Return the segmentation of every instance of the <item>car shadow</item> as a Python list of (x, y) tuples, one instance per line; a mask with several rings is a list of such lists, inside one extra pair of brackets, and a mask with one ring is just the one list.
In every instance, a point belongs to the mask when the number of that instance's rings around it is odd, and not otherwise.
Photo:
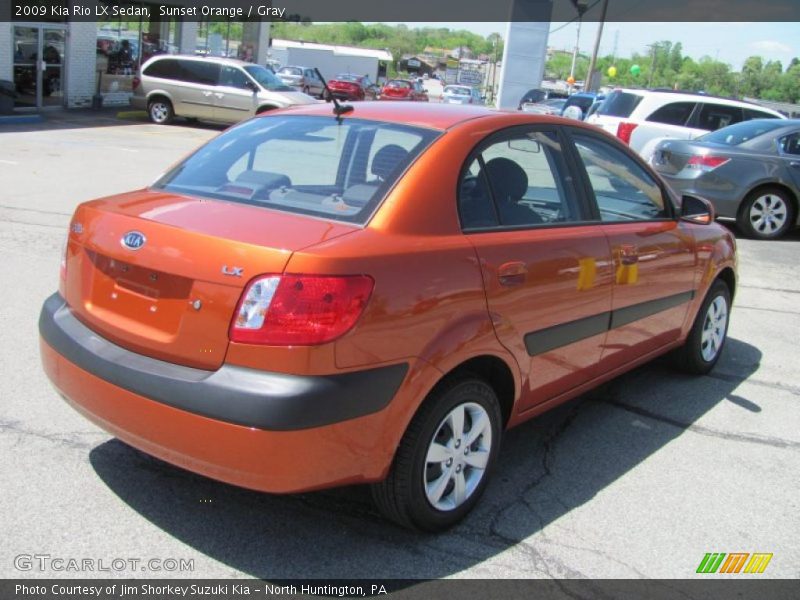
[[(742, 408), (742, 420), (761, 410), (757, 404), (732, 392), (759, 367), (762, 352), (747, 343), (730, 337), (716, 370), (706, 377), (691, 377), (674, 372), (665, 358), (657, 360), (506, 433), (495, 474), (477, 508), (458, 527), (437, 536), (408, 532), (382, 519), (374, 509), (366, 486), (284, 496), (263, 494), (216, 482), (153, 459), (114, 439), (97, 446), (90, 453), (91, 465), (110, 490), (141, 516), (190, 547), (241, 572), (263, 579), (341, 578), (438, 578), (453, 575), (510, 549), (579, 506), (591, 501), (598, 493), (690, 429), (708, 432), (694, 423), (719, 403), (729, 401)], [(567, 577), (572, 572), (567, 564), (553, 567)]]

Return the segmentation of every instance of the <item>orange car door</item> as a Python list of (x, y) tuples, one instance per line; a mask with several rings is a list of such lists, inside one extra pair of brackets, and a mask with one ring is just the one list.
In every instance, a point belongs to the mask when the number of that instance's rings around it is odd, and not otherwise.
[(677, 219), (667, 193), (651, 173), (615, 144), (596, 135), (582, 132), (572, 134), (579, 163), (585, 167), (583, 174), (588, 196), (595, 198), (597, 214), (610, 243), (613, 260), (614, 286), (610, 327), (602, 357), (601, 368), (608, 371), (656, 351), (676, 340), (686, 319), (689, 302), (694, 298), (696, 257), (694, 239), (688, 224)]
[(482, 268), (489, 310), (499, 340), (516, 357), (523, 375), (523, 388), (519, 406), (521, 411), (569, 390), (596, 376), (610, 316), (613, 275), (610, 247), (600, 224), (589, 222), (589, 204), (576, 192), (563, 148), (563, 139), (555, 129), (525, 126), (507, 129), (484, 140), (468, 158), (461, 176), (459, 206), (462, 229), (475, 248)]

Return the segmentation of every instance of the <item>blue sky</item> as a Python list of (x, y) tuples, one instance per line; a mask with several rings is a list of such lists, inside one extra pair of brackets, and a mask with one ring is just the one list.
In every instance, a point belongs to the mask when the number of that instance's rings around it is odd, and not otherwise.
[[(760, 55), (766, 60), (780, 60), (785, 67), (794, 56), (800, 57), (800, 22), (784, 23), (682, 23), (670, 22), (648, 23), (630, 23), (608, 22), (604, 27), (600, 50), (601, 55), (612, 54), (615, 35), (618, 31), (617, 56), (628, 57), (634, 52), (645, 53), (647, 45), (653, 42), (665, 40), (682, 43), (684, 54), (696, 59), (706, 55), (732, 65), (732, 69), (739, 70), (745, 59), (752, 55)], [(494, 32), (505, 35), (506, 23), (468, 23), (464, 22), (432, 23), (407, 22), (408, 27), (447, 27), (453, 29), (466, 29), (484, 36)], [(577, 23), (566, 24), (553, 22), (551, 26), (549, 45), (559, 49), (572, 50), (575, 44)], [(582, 24), (580, 43), (580, 50), (587, 54), (591, 53), (595, 39), (598, 23), (590, 22)]]

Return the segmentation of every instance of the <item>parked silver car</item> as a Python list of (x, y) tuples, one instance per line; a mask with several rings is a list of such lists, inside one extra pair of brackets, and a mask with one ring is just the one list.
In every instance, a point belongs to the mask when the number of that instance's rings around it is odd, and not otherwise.
[(134, 108), (146, 110), (154, 123), (163, 124), (169, 123), (175, 116), (232, 123), (246, 119), (258, 113), (277, 108), (314, 103), (315, 99), (286, 85), (274, 73), (262, 66), (233, 59), (189, 56), (162, 55), (151, 58), (143, 65), (133, 83), (134, 93), (131, 102)]
[(744, 234), (759, 239), (776, 239), (800, 224), (798, 217), (798, 203), (800, 199), (800, 120), (756, 119), (735, 124), (692, 140), (664, 140), (656, 146), (651, 163), (667, 182), (679, 192), (705, 197), (713, 203), (719, 216), (736, 219), (738, 225)]
[(440, 101), (443, 103), (456, 104), (465, 104), (482, 105), (484, 102), (478, 90), (469, 86), (459, 85), (449, 85), (444, 88)]
[(324, 86), (321, 79), (317, 75), (313, 68), (292, 65), (280, 68), (276, 74), (285, 84), (310, 95), (321, 97), (324, 90)]

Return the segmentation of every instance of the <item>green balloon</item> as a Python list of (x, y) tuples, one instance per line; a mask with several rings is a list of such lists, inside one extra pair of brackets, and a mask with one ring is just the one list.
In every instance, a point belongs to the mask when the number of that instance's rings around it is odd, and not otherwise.
[(630, 67), (630, 73), (634, 76), (638, 76), (641, 71), (641, 67), (637, 64), (635, 64)]

